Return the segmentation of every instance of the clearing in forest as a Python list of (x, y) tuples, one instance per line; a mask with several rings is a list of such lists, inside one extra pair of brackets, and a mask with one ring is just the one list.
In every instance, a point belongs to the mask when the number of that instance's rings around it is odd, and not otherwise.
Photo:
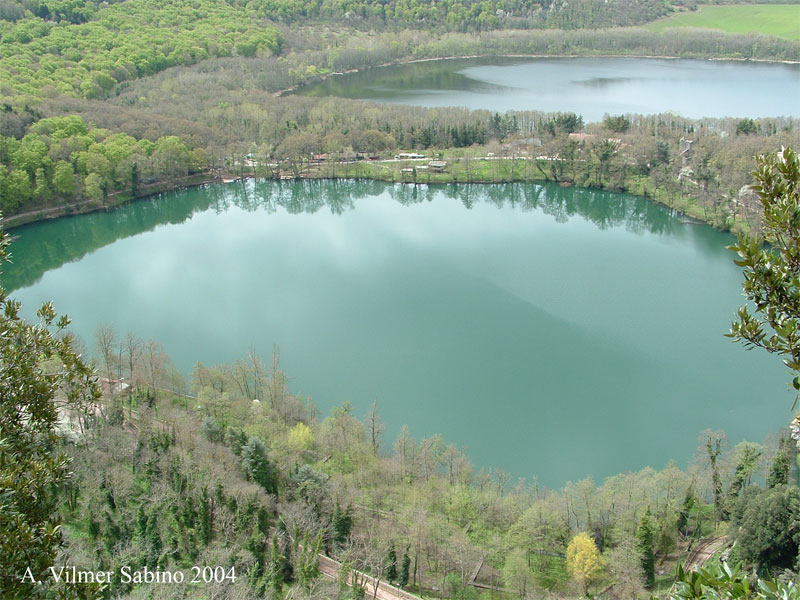
[(788, 39), (800, 39), (800, 4), (765, 4), (739, 5), (700, 6), (697, 11), (678, 13), (651, 23), (646, 28), (655, 31), (661, 31), (665, 29), (687, 27), (716, 29), (734, 33), (760, 33)]

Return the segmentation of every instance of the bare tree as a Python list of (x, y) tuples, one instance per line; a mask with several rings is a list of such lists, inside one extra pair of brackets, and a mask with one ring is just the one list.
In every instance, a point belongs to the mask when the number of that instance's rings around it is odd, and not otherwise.
[(116, 365), (115, 356), (117, 349), (118, 340), (116, 331), (112, 325), (105, 324), (99, 327), (95, 334), (96, 348), (101, 360), (103, 361), (103, 366), (106, 377), (109, 381), (114, 380), (114, 369)]
[(428, 481), (441, 463), (444, 450), (442, 435), (438, 434), (432, 437), (423, 439), (420, 444), (419, 459), (425, 481)]
[(403, 425), (394, 446), (395, 454), (401, 465), (402, 476), (404, 480), (410, 474), (410, 470), (416, 453), (416, 442), (411, 436), (409, 426)]
[(126, 359), (126, 365), (130, 384), (129, 391), (129, 396), (132, 392), (133, 388), (136, 384), (136, 367), (142, 355), (142, 342), (133, 332), (128, 332), (122, 342), (122, 347), (124, 355)]
[(264, 394), (264, 366), (261, 360), (255, 351), (254, 347), (251, 346), (248, 353), (248, 358), (250, 362), (252, 371), (255, 399), (262, 401)]
[(640, 555), (637, 549), (635, 540), (628, 536), (623, 536), (614, 548), (606, 553), (606, 559), (609, 571), (614, 578), (613, 586), (610, 591), (611, 597), (623, 600), (634, 600), (645, 593), (645, 578)]
[(714, 528), (717, 524), (724, 516), (723, 497), (723, 486), (718, 459), (723, 447), (727, 446), (727, 438), (724, 432), (707, 429), (701, 433), (700, 439), (705, 441), (705, 446), (709, 463), (711, 468), (711, 473), (712, 489), (714, 505)]
[(471, 467), (468, 459), (465, 455), (463, 451), (458, 449), (454, 444), (449, 444), (442, 453), (442, 459), (447, 469), (448, 479), (451, 486), (455, 485), (456, 481), (460, 479), (470, 471)]
[[(369, 597), (375, 600), (386, 567), (387, 551), (389, 544), (378, 527), (368, 527), (352, 537), (343, 553), (344, 561), (354, 565), (355, 569), (352, 574), (353, 584), (366, 590), (368, 583), (372, 589), (372, 593)], [(366, 573), (368, 572), (374, 575), (370, 578)]]
[(233, 376), (241, 394), (245, 398), (254, 399), (250, 383), (251, 372), (247, 364), (244, 361), (238, 360), (233, 364)]
[(157, 388), (167, 374), (167, 365), (168, 359), (161, 344), (150, 339), (144, 346), (142, 354), (144, 360), (145, 376), (150, 390), (154, 393)]
[(372, 405), (368, 419), (367, 425), (370, 435), (373, 452), (376, 456), (378, 455), (382, 434), (385, 429), (385, 426), (380, 419), (378, 412), (378, 403), (376, 399)]
[(277, 345), (273, 347), (271, 368), (269, 382), (269, 390), (270, 404), (272, 408), (281, 411), (286, 398), (287, 391), (286, 386), (286, 382), (284, 374), (280, 368), (280, 354)]

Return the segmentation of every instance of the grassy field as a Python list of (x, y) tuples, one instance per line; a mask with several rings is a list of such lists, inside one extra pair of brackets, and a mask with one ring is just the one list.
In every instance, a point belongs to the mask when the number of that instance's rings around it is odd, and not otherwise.
[(702, 6), (695, 12), (682, 12), (657, 21), (646, 26), (649, 30), (658, 31), (673, 27), (688, 27), (717, 29), (735, 33), (762, 33), (788, 39), (800, 39), (800, 5), (781, 5), (759, 4), (752, 5)]

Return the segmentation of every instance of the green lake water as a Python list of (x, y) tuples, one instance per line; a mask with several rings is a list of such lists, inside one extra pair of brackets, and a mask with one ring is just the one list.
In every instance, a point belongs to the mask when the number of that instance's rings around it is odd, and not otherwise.
[(686, 224), (662, 207), (628, 195), (544, 185), (522, 184), (430, 187), (353, 181), (247, 182), (182, 191), (136, 202), (116, 210), (30, 225), (12, 231), (14, 264), (6, 267), (1, 280), (30, 315), (46, 298), (73, 318), (73, 329), (92, 349), (94, 332), (101, 323), (161, 341), (181, 371), (188, 373), (196, 361), (211, 364), (243, 358), (251, 345), (266, 359), (277, 344), (294, 392), (312, 397), (322, 414), (348, 400), (362, 417), (376, 398), (386, 427), (385, 448), (405, 423), (417, 439), (442, 432), (445, 440), (464, 447), (478, 467), (494, 467), (553, 486), (592, 475), (597, 478), (650, 465), (659, 468), (672, 458), (685, 465), (703, 428), (726, 429), (731, 441), (760, 440), (789, 421), (792, 395), (785, 390), (788, 377), (777, 358), (746, 351), (723, 336), (740, 301), (741, 274), (726, 247), (734, 238), (704, 226)]
[(549, 112), (577, 112), (588, 122), (600, 121), (605, 114), (649, 113), (672, 112), (690, 118), (715, 117), (756, 117), (800, 116), (800, 64), (705, 60), (577, 57), (573, 58), (494, 58), (438, 60), (378, 68), (328, 77), (324, 81), (301, 88), (296, 93), (315, 96), (333, 96), (423, 106), (457, 106), (503, 112), (510, 110), (535, 110)]

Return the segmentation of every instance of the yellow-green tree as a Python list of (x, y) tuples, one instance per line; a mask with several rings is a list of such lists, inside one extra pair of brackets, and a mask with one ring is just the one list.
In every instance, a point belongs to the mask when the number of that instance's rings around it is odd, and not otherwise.
[(312, 431), (306, 424), (300, 422), (290, 429), (288, 436), (288, 442), (291, 449), (296, 452), (304, 452), (309, 450), (313, 444), (314, 438)]
[(567, 548), (566, 557), (567, 566), (570, 574), (582, 588), (584, 595), (588, 595), (589, 585), (600, 577), (603, 571), (603, 559), (593, 539), (585, 532), (581, 532), (573, 538)]

